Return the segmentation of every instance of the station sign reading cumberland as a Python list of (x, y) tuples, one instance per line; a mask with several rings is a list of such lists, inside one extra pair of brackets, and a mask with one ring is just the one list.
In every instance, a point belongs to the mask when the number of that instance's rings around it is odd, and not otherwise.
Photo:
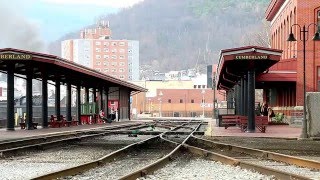
[(270, 58), (266, 55), (237, 55), (239, 56), (235, 56), (235, 60), (258, 60), (262, 59), (260, 60), (266, 60)]
[(27, 60), (32, 59), (32, 55), (28, 54), (16, 54), (10, 53), (6, 53), (4, 54), (0, 54), (0, 60)]

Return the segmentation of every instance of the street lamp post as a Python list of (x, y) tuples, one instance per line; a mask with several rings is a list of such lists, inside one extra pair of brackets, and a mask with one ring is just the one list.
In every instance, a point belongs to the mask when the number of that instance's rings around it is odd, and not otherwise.
[(160, 103), (159, 110), (159, 116), (162, 117), (162, 98), (163, 94), (161, 90), (159, 93), (159, 99)]
[(205, 104), (204, 97), (205, 91), (203, 88), (201, 92), (202, 94), (202, 105), (203, 111), (202, 116), (204, 119), (204, 112)]
[(151, 99), (149, 97), (148, 101), (149, 107), (149, 115), (151, 112)]
[[(306, 58), (306, 41), (308, 40), (308, 36), (309, 28), (311, 25), (318, 27), (316, 24), (312, 23), (307, 26), (304, 25), (301, 30), (301, 26), (297, 24), (293, 24), (290, 29), (289, 39), (288, 37), (287, 41), (291, 42), (293, 41), (297, 41), (292, 32), (292, 28), (293, 26), (297, 26), (299, 27), (300, 35), (300, 39), (303, 43), (303, 124), (301, 138), (308, 138), (307, 129), (306, 110), (306, 62), (305, 64)], [(319, 41), (320, 39), (318, 31), (317, 33), (316, 31), (315, 35), (312, 40), (315, 41)]]

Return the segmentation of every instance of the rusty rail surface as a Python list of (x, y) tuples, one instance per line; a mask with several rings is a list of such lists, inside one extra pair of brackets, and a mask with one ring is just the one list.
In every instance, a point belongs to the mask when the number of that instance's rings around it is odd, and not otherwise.
[[(218, 143), (200, 138), (192, 136), (188, 141), (194, 141), (198, 144), (203, 144), (209, 147), (222, 147), (228, 149), (228, 150), (247, 154), (264, 159), (282, 162), (292, 165), (296, 165), (302, 167), (306, 167), (312, 169), (318, 169), (319, 171), (320, 166), (320, 162), (304, 159), (272, 152), (266, 151), (250, 148), (243, 147), (222, 143)], [(271, 175), (278, 179), (297, 179), (301, 180), (312, 179), (310, 178), (295, 174), (282, 171), (275, 169), (254, 164), (247, 162), (241, 160), (217, 153), (189, 145), (184, 145), (189, 151), (195, 154), (203, 156), (209, 159), (236, 166), (247, 169), (252, 170), (252, 169), (263, 174)]]
[(0, 143), (0, 157), (12, 156), (22, 151), (28, 150), (35, 149), (35, 150), (48, 148), (54, 146), (68, 142), (74, 141), (78, 141), (85, 138), (89, 138), (101, 136), (107, 134), (111, 134), (112, 132), (110, 130), (141, 125), (141, 123), (133, 123), (135, 124), (129, 123), (131, 124), (118, 125), (114, 126), (88, 130), (80, 130), (68, 132), (57, 133), (39, 136), (37, 136), (30, 138), (16, 140), (8, 141)]
[[(32, 179), (39, 180), (55, 179), (57, 178), (75, 175), (75, 174), (84, 172), (91, 169), (101, 166), (109, 162), (113, 162), (115, 158), (121, 156), (127, 152), (132, 148), (134, 148), (150, 141), (155, 141), (160, 138), (161, 134), (154, 137), (149, 138), (145, 140), (131, 144), (125, 147), (111, 153), (97, 160), (82, 164), (82, 165), (64, 169), (59, 171), (53, 172), (37, 177), (36, 177)], [(180, 127), (175, 127), (178, 128)]]
[[(172, 156), (178, 153), (178, 151), (182, 149), (184, 144), (196, 129), (198, 129), (201, 124), (197, 124), (199, 125), (191, 131), (186, 139), (180, 144), (176, 142), (169, 140), (163, 137), (164, 133), (160, 135), (160, 138), (173, 144), (176, 144), (177, 146), (176, 148), (167, 155), (153, 163), (142, 168), (141, 169), (129, 174), (125, 176), (120, 178), (120, 180), (134, 180), (140, 177), (142, 177), (148, 174), (152, 173), (157, 170), (161, 168), (170, 162), (172, 158)], [(170, 131), (166, 133), (172, 133), (174, 132)], [(183, 127), (183, 126), (179, 127), (176, 129)]]

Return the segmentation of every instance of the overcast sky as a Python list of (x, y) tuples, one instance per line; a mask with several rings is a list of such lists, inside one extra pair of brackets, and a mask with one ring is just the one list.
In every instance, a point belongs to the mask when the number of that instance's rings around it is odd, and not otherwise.
[[(99, 15), (108, 14), (118, 12), (122, 8), (126, 8), (144, 0), (0, 0), (0, 9), (5, 8), (9, 14), (7, 15), (3, 15), (3, 17), (9, 17), (4, 19), (5, 20), (10, 21), (11, 14), (18, 17), (29, 24), (35, 27), (39, 33), (39, 37), (46, 43), (57, 39), (68, 32), (78, 30), (84, 26), (94, 23)], [(4, 23), (6, 24), (11, 24), (12, 23)]]

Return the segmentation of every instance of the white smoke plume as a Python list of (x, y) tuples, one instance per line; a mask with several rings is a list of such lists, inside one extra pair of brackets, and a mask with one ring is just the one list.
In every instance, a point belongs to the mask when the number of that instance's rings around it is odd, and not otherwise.
[(14, 48), (33, 51), (40, 52), (46, 52), (45, 44), (43, 40), (41, 39), (38, 25), (27, 19), (18, 13), (22, 11), (21, 10), (23, 4), (17, 4), (14, 6), (7, 1), (3, 1), (1, 0), (0, 3), (0, 48)]

